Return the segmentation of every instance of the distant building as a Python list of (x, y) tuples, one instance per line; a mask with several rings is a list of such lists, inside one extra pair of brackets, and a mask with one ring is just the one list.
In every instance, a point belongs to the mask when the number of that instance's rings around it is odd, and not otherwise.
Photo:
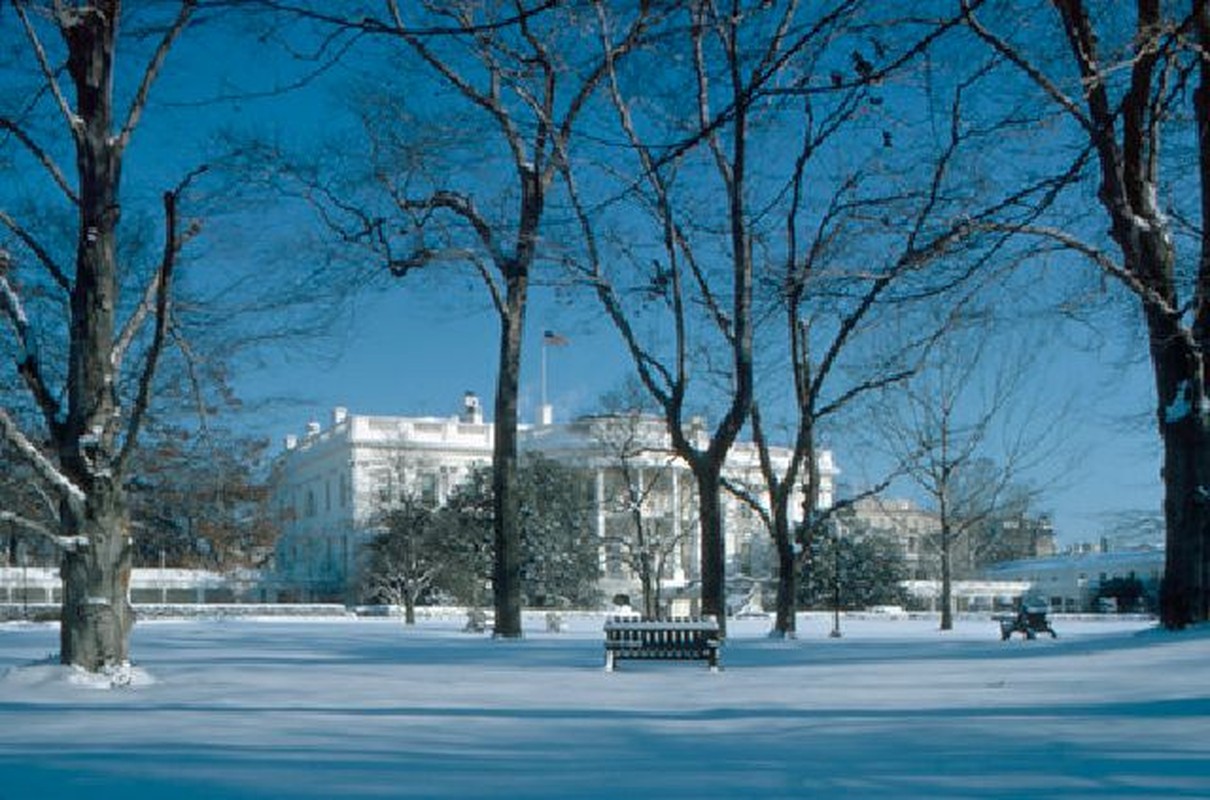
[[(408, 492), (439, 506), (474, 469), (491, 465), (494, 425), (484, 421), (477, 396), (467, 392), (461, 414), (449, 418), (352, 415), (342, 408), (334, 409), (328, 428), (311, 422), (302, 436), (289, 436), (273, 470), (271, 503), (282, 527), (275, 552), (281, 593), (304, 599), (354, 599), (365, 547), (372, 537), (376, 514)], [(601, 543), (601, 589), (607, 594), (638, 591), (625, 557), (626, 528), (633, 518), (627, 485), (641, 485), (641, 509), (647, 526), (672, 545), (662, 573), (662, 585), (670, 590), (685, 589), (697, 581), (699, 552), (696, 485), (686, 463), (672, 454), (670, 437), (661, 419), (635, 415), (606, 415), (581, 418), (570, 423), (521, 426), (519, 448), (586, 470), (592, 483), (597, 510), (594, 531)], [(729, 575), (768, 573), (768, 534), (758, 515), (744, 502), (725, 492), (723, 498)], [(733, 447), (724, 472), (734, 484), (760, 490), (759, 461), (754, 445), (740, 442)], [(820, 453), (820, 506), (831, 505), (837, 471), (831, 452)], [(772, 455), (779, 468), (784, 470), (791, 451), (777, 448)], [(704, 423), (696, 423), (698, 438), (706, 437)], [(790, 505), (801, 514), (801, 497)]]
[(1102, 586), (1112, 579), (1137, 579), (1149, 597), (1156, 598), (1164, 569), (1164, 552), (1162, 548), (1142, 547), (1112, 552), (1086, 551), (1033, 559), (1018, 560), (994, 565), (985, 570), (985, 576), (992, 580), (1013, 580), (1028, 581), (1033, 592), (1046, 597), (1054, 611), (1089, 612), (1098, 610), (1096, 602)]
[(910, 499), (873, 497), (861, 498), (837, 514), (837, 524), (841, 526), (841, 535), (868, 536), (876, 535), (896, 543), (910, 579), (920, 580), (934, 578), (937, 573), (935, 540), (940, 531), (940, 521), (935, 513), (920, 508)]
[[(877, 535), (896, 543), (910, 579), (924, 581), (937, 579), (940, 575), (940, 519), (936, 512), (920, 508), (910, 499), (874, 497), (861, 499), (837, 513), (837, 523), (842, 526), (842, 535)], [(963, 532), (952, 545), (951, 556), (955, 578), (976, 578), (986, 566), (1003, 561), (1052, 555), (1056, 550), (1053, 530), (1047, 515), (1012, 515), (992, 519)]]

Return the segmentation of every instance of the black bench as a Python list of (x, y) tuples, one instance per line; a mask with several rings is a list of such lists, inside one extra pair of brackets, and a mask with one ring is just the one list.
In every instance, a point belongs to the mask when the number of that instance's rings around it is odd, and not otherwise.
[(605, 669), (613, 672), (619, 659), (706, 660), (712, 672), (719, 670), (720, 629), (717, 620), (712, 617), (692, 618), (684, 617), (661, 620), (649, 620), (634, 616), (612, 616), (605, 621)]

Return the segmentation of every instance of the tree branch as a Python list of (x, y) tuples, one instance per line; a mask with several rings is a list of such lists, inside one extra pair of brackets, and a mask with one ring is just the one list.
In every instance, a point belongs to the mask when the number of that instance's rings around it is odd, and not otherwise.
[(164, 345), (169, 324), (169, 307), (172, 277), (180, 247), (177, 225), (177, 202), (191, 181), (207, 169), (203, 166), (191, 172), (173, 189), (163, 194), (165, 239), (160, 265), (157, 271), (155, 303), (155, 327), (139, 380), (137, 393), (131, 411), (125, 439), (117, 461), (116, 470), (120, 475), (135, 448), (142, 421), (150, 402), (152, 383)]
[(88, 541), (86, 537), (80, 536), (66, 537), (58, 534), (51, 528), (41, 523), (10, 511), (0, 509), (0, 523), (5, 522), (23, 529), (28, 532), (50, 541), (60, 549), (68, 551), (75, 550), (87, 545)]
[(57, 285), (66, 292), (70, 291), (70, 282), (65, 273), (54, 260), (50, 254), (29, 232), (7, 213), (0, 211), (0, 223), (6, 227), (26, 245), (44, 267)]
[(1020, 69), (1040, 88), (1054, 100), (1088, 132), (1095, 133), (1094, 123), (1085, 115), (1079, 105), (1069, 97), (1043, 73), (1027, 60), (1014, 48), (982, 25), (974, 16), (974, 9), (968, 0), (962, 0), (962, 17), (973, 32), (987, 43), (998, 53)]
[(143, 73), (142, 79), (130, 106), (126, 120), (114, 143), (115, 151), (120, 154), (126, 147), (139, 121), (146, 104), (151, 87), (156, 79), (171, 47), (186, 26), (196, 4), (196, 0), (181, 0), (181, 6), (175, 20), (163, 36), (155, 52)]
[(74, 505), (83, 505), (86, 496), (83, 490), (53, 464), (22, 432), (4, 408), (0, 408), (0, 437), (6, 442), (49, 484), (54, 487), (63, 499)]
[(34, 157), (44, 168), (52, 180), (72, 204), (78, 204), (78, 197), (58, 165), (46, 150), (40, 146), (15, 122), (6, 117), (0, 117), (0, 129), (9, 131)]
[(0, 308), (14, 330), (18, 347), (17, 370), (24, 380), (36, 403), (51, 434), (57, 434), (61, 426), (58, 418), (60, 406), (44, 379), (33, 333), (20, 298), (5, 274), (8, 267), (8, 254), (0, 249)]
[[(470, 26), (429, 26), (409, 28), (404, 24), (396, 0), (385, 0), (391, 21), (387, 22), (364, 14), (354, 19), (318, 11), (298, 4), (273, 0), (255, 0), (258, 4), (271, 10), (285, 12), (307, 19), (346, 29), (372, 34), (400, 36), (405, 35), (417, 37), (441, 37), (474, 35), (512, 27), (522, 20), (539, 15), (557, 6), (561, 0), (544, 0), (534, 7), (502, 19)], [(233, 4), (237, 6), (246, 4), (246, 0), (202, 0), (204, 7), (225, 7)]]
[[(47, 87), (51, 92), (74, 138), (78, 138), (83, 130), (83, 120), (73, 111), (54, 74), (43, 46), (24, 9), (25, 0), (13, 0), (12, 4), (21, 21), (27, 38), (33, 49)], [(56, 3), (55, 15), (65, 13)], [(67, 23), (60, 17), (57, 21), (61, 28)]]
[[(145, 287), (142, 298), (116, 338), (111, 355), (111, 361), (115, 372), (119, 371), (131, 344), (149, 315), (157, 308), (157, 299), (163, 289), (163, 263), (168, 254), (165, 252), (161, 258), (161, 263)], [(172, 256), (173, 260), (188, 241), (201, 229), (195, 224), (182, 233), (176, 233), (174, 218), (172, 232), (166, 235), (166, 248), (170, 242), (174, 250)], [(188, 183), (208, 170), (208, 166), (201, 166), (190, 172), (174, 191), (178, 197)]]
[(486, 219), (478, 210), (471, 199), (459, 193), (446, 190), (439, 190), (427, 198), (419, 199), (397, 198), (396, 203), (399, 209), (406, 213), (425, 210), (446, 209), (470, 224), (477, 236), (496, 264), (502, 264), (508, 259), (495, 240), (492, 230)]

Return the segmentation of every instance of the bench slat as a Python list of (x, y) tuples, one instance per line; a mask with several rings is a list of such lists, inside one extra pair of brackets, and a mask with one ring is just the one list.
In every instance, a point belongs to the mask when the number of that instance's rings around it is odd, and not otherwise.
[(718, 670), (719, 626), (713, 618), (676, 618), (665, 620), (650, 620), (632, 616), (608, 618), (605, 625), (606, 670), (613, 671), (617, 658), (683, 660), (708, 660), (712, 671)]

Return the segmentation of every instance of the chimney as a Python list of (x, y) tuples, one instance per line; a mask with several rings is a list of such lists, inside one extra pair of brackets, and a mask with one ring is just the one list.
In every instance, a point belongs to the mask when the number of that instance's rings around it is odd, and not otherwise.
[(460, 422), (472, 424), (481, 424), (483, 421), (482, 411), (478, 397), (474, 392), (467, 391), (464, 396), (464, 403), (463, 412), (460, 418)]
[(346, 407), (335, 407), (332, 412), (332, 422), (333, 426), (337, 426), (345, 422), (348, 415), (348, 411)]
[(320, 423), (316, 421), (307, 422), (306, 431), (306, 435), (308, 438), (316, 436), (320, 433), (321, 429)]
[(284, 438), (284, 446), (287, 451), (295, 449), (298, 443), (297, 436), (293, 434), (287, 434)]

